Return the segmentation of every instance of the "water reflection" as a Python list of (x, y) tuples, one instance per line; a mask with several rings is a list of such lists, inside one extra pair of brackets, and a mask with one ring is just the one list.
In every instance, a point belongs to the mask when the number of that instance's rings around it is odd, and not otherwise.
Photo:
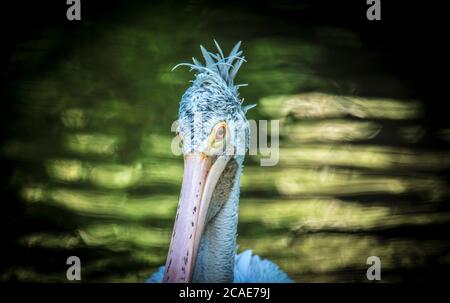
[[(250, 113), (252, 119), (280, 119), (281, 131), (280, 163), (275, 167), (259, 167), (258, 155), (247, 158), (243, 176), (238, 240), (239, 250), (252, 249), (255, 253), (273, 260), (298, 281), (365, 281), (366, 256), (377, 255), (383, 260), (383, 280), (402, 281), (426, 268), (450, 265), (448, 236), (442, 233), (450, 222), (448, 207), (448, 180), (444, 177), (450, 166), (450, 151), (447, 144), (438, 148), (424, 144), (425, 140), (450, 141), (448, 127), (432, 133), (423, 122), (425, 105), (422, 101), (399, 98), (407, 88), (395, 82), (390, 86), (391, 98), (353, 96), (350, 90), (336, 89), (335, 78), (330, 77), (328, 71), (338, 69), (339, 64), (324, 67), (322, 63), (331, 53), (338, 53), (344, 60), (351, 61), (356, 49), (363, 64), (374, 65), (372, 57), (364, 53), (357, 35), (344, 29), (323, 28), (316, 30), (305, 27), (305, 33), (292, 37), (271, 36), (257, 31), (262, 16), (251, 15), (256, 26), (241, 36), (249, 63), (242, 70), (239, 81), (250, 85), (242, 90), (242, 96), (259, 106)], [(177, 115), (177, 103), (192, 76), (186, 71), (169, 72), (174, 65), (197, 54), (197, 44), (212, 42), (213, 23), (202, 20), (185, 19), (182, 31), (162, 27), (166, 19), (163, 6), (159, 8), (142, 5), (142, 11), (122, 24), (99, 23), (93, 33), (80, 32), (90, 38), (47, 68), (46, 73), (15, 83), (14, 106), (7, 120), (10, 137), (2, 144), (1, 153), (14, 167), (8, 183), (20, 199), (16, 202), (24, 210), (14, 214), (8, 252), (8, 266), (2, 269), (0, 280), (39, 281), (65, 281), (65, 257), (78, 254), (83, 259), (83, 278), (87, 281), (142, 281), (165, 261), (182, 174), (182, 159), (170, 153), (171, 136), (170, 127)], [(35, 39), (19, 45), (11, 61), (26, 70), (39, 65), (47, 53), (57, 48), (63, 33), (50, 30)], [(349, 69), (352, 85), (358, 87), (360, 74)], [(220, 40), (226, 46), (233, 45), (235, 38), (225, 34)], [(236, 22), (249, 19), (250, 12), (236, 13)], [(311, 31), (318, 32), (322, 42), (310, 38)], [(380, 78), (390, 79), (389, 73)]]
[(262, 98), (260, 103), (263, 113), (273, 117), (283, 118), (288, 114), (300, 119), (319, 118), (353, 117), (371, 119), (391, 119), (398, 120), (419, 118), (422, 112), (420, 102), (412, 100), (405, 101), (392, 99), (383, 99), (333, 95), (320, 93), (306, 93), (308, 94), (290, 95), (281, 95), (269, 96)]

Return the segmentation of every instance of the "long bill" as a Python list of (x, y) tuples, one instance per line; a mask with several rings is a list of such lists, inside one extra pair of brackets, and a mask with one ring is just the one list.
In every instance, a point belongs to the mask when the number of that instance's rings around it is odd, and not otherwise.
[(181, 192), (170, 245), (167, 258), (163, 282), (179, 282), (184, 283), (191, 282), (195, 266), (195, 262), (199, 247), (201, 237), (205, 228), (207, 215), (212, 195), (219, 179), (229, 160), (229, 156), (219, 156), (212, 165), (212, 159), (207, 155), (200, 153), (192, 153), (185, 156), (184, 161), (184, 171)]

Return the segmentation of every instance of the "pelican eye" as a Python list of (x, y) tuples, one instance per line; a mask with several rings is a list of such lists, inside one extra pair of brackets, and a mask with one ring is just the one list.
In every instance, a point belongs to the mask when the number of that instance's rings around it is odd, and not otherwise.
[(218, 140), (222, 140), (224, 138), (226, 130), (225, 131), (225, 127), (226, 126), (222, 125), (217, 129), (216, 134), (215, 140), (217, 141)]
[(210, 154), (217, 154), (222, 151), (226, 143), (227, 131), (227, 126), (225, 122), (220, 122), (220, 123), (216, 125), (213, 129), (209, 138), (209, 143), (208, 145)]

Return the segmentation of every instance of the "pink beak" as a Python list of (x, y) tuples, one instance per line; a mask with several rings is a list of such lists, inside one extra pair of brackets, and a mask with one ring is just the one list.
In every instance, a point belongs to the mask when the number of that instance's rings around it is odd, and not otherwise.
[(167, 258), (163, 282), (179, 282), (184, 283), (191, 282), (201, 237), (205, 228), (206, 222), (206, 218), (212, 194), (219, 178), (225, 167), (228, 161), (228, 157), (219, 157), (212, 166), (212, 159), (203, 153), (192, 153), (185, 155), (184, 161), (184, 172), (181, 191), (169, 252)]

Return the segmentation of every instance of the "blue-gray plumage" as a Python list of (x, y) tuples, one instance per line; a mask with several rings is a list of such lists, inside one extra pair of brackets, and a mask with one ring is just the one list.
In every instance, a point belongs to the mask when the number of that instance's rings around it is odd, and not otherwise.
[[(251, 250), (247, 250), (235, 256), (233, 283), (292, 283), (292, 281), (276, 264), (267, 259), (261, 260), (259, 256), (253, 255)], [(165, 267), (161, 266), (152, 276), (145, 281), (148, 283), (162, 283)]]
[(179, 108), (178, 135), (183, 144), (182, 149), (185, 163), (183, 180), (179, 203), (166, 264), (150, 277), (146, 282), (293, 282), (273, 262), (261, 259), (248, 250), (236, 256), (236, 244), (239, 202), (239, 186), (245, 153), (248, 149), (249, 141), (249, 125), (245, 114), (253, 105), (243, 106), (238, 90), (241, 85), (234, 85), (234, 79), (240, 67), (245, 60), (240, 49), (240, 42), (236, 44), (229, 55), (225, 56), (215, 40), (218, 53), (214, 54), (200, 46), (205, 62), (204, 66), (193, 57), (193, 64), (183, 63), (196, 71), (195, 79), (182, 97)]

